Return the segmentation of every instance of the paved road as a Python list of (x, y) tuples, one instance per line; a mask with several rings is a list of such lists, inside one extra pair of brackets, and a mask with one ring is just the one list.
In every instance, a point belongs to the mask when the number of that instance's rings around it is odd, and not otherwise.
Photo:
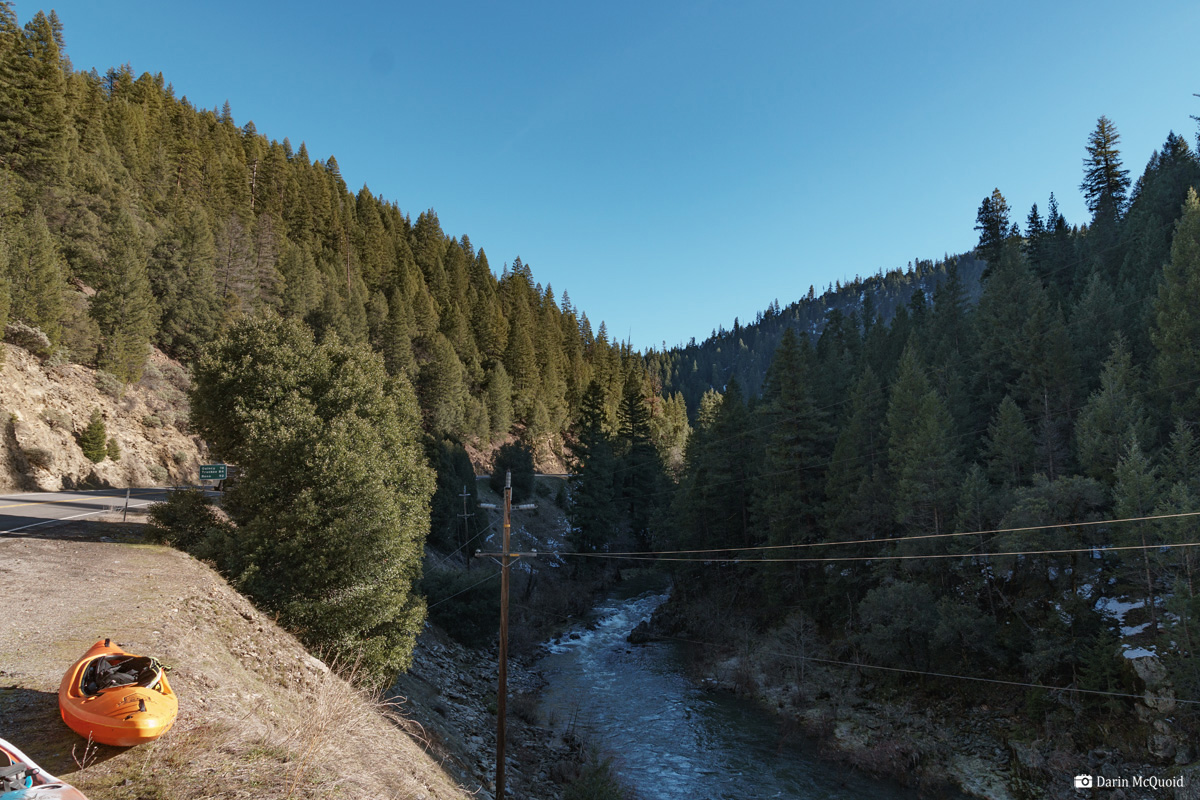
[[(125, 507), (126, 489), (68, 491), (45, 493), (27, 493), (0, 495), (0, 535), (30, 533), (42, 528), (70, 520), (79, 520), (108, 512), (111, 508), (119, 511)], [(162, 488), (136, 488), (129, 491), (129, 509), (140, 508), (165, 499), (168, 490)]]

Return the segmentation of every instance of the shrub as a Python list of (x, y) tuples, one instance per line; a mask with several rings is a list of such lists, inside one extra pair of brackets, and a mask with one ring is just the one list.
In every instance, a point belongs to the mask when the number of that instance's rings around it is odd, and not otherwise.
[(603, 757), (593, 753), (582, 766), (579, 776), (567, 786), (563, 796), (565, 800), (626, 800), (631, 794), (618, 780), (615, 774), (611, 758)]
[(231, 528), (228, 522), (222, 519), (203, 491), (188, 489), (170, 493), (166, 501), (152, 505), (149, 511), (149, 535), (155, 540), (195, 554), (197, 550), (208, 552), (213, 548), (204, 546), (210, 538), (225, 539)]
[(146, 427), (157, 429), (162, 428), (164, 424), (162, 419), (156, 414), (143, 415), (142, 424)]
[(4, 340), (26, 350), (40, 358), (44, 358), (50, 355), (52, 346), (49, 337), (39, 329), (15, 320), (7, 325), (4, 332)]
[(534, 487), (534, 473), (533, 452), (528, 446), (518, 441), (506, 444), (499, 448), (490, 480), (490, 485), (493, 490), (502, 494), (504, 488), (506, 471), (511, 470), (512, 478), (513, 502), (521, 502), (532, 494)]
[(95, 378), (95, 386), (104, 394), (115, 399), (119, 399), (123, 395), (124, 389), (124, 383), (116, 376), (108, 372), (101, 370), (97, 370)]
[(53, 465), (53, 453), (45, 448), (30, 448), (22, 451), (27, 462), (33, 467), (47, 470)]
[(107, 452), (108, 458), (115, 462), (120, 461), (121, 455), (121, 449), (115, 437), (109, 437), (107, 444)]
[(40, 415), (41, 419), (47, 423), (51, 428), (59, 430), (72, 430), (73, 426), (71, 416), (66, 412), (60, 409), (47, 408), (42, 411)]
[(108, 456), (107, 433), (100, 410), (97, 408), (92, 411), (90, 422), (79, 438), (79, 444), (86, 458), (96, 463), (103, 461)]
[(147, 468), (150, 474), (155, 481), (161, 484), (166, 482), (169, 477), (169, 473), (167, 469), (158, 464), (150, 464)]
[(172, 457), (175, 464), (179, 466), (182, 466), (190, 460), (190, 454), (186, 451), (181, 450), (175, 452)]

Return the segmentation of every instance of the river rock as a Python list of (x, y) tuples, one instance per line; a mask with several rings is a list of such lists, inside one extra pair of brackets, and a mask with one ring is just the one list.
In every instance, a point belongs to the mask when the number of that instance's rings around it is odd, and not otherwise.
[(1158, 720), (1153, 723), (1147, 746), (1148, 752), (1161, 763), (1169, 763), (1173, 761), (1178, 750), (1178, 743), (1170, 727), (1165, 721)]
[(1150, 655), (1128, 660), (1138, 676), (1148, 689), (1159, 685), (1166, 679), (1166, 670), (1157, 656)]
[(1180, 771), (1179, 775), (1182, 776), (1182, 786), (1175, 788), (1174, 800), (1200, 800), (1200, 764)]
[(657, 638), (651, 633), (651, 625), (649, 620), (645, 620), (637, 625), (627, 636), (627, 641), (633, 644), (643, 644), (653, 641)]

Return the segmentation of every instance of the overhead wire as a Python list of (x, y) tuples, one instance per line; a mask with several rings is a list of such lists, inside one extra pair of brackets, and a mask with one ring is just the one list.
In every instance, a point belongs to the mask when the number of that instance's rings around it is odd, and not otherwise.
[[(933, 677), (1045, 690), (1055, 692), (1076, 693), (1144, 700), (1146, 695), (1111, 691), (1055, 686), (1035, 683), (938, 672), (885, 666), (854, 661), (846, 661), (809, 656), (764, 649), (762, 653), (788, 658), (816, 663)], [(660, 634), (660, 638), (692, 644), (707, 646), (722, 646), (716, 643), (688, 639)], [(1175, 703), (1194, 705), (1200, 705), (1200, 700), (1172, 698)]]
[(427, 611), (476, 588), (487, 581), (501, 575), (501, 571), (497, 571), (486, 576), (482, 579), (461, 590), (441, 599), (434, 603), (426, 606)]
[[(838, 660), (765, 649), (760, 651), (765, 654), (815, 663), (940, 678), (1044, 690), (1052, 692), (1075, 693), (1143, 700), (1145, 696), (1141, 694), (1058, 686), (1028, 682), (956, 674), (887, 666), (855, 661)], [(728, 643), (713, 642), (655, 633), (657, 639), (710, 647), (727, 647)], [(521, 604), (514, 604), (514, 606), (534, 613), (567, 621), (575, 621), (572, 617)], [(1176, 703), (1200, 706), (1200, 700), (1173, 698)]]
[[(1096, 546), (1042, 550), (1024, 550), (978, 553), (943, 553), (912, 555), (896, 555), (804, 557), (749, 558), (735, 557), (634, 556), (579, 552), (567, 553), (555, 553), (556, 555), (603, 559), (661, 562), (710, 563), (805, 563), (905, 561), (939, 559), (974, 559), (1013, 556), (1070, 554), (1075, 553), (1103, 553), (1121, 551), (1137, 551), (1200, 547), (1200, 541), (1146, 545), (1130, 545)], [(540, 553), (515, 553), (511, 555), (536, 556)]]
[(1039, 525), (959, 532), (938, 533), (850, 540), (839, 540), (778, 545), (749, 546), (745, 547), (733, 546), (720, 548), (643, 551), (606, 552), (606, 555), (616, 556), (635, 555), (639, 556), (719, 553), (724, 552), (749, 552), (845, 545), (894, 543), (920, 540), (1015, 533), (1060, 528), (1091, 527), (1115, 524), (1185, 518), (1200, 516), (1200, 510), (1168, 514), (1112, 519), (1052, 523)]
[(478, 538), (494, 528), (497, 522), (493, 521), (457, 548), (441, 559), (442, 563), (446, 563), (451, 558)]

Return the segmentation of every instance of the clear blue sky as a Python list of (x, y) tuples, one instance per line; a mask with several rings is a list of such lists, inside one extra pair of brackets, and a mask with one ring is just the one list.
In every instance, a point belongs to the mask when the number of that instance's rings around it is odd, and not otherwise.
[[(1001, 4), (954, 0), (910, 3), (694, 2), (518, 3), (108, 2), (61, 0), (53, 4), (64, 24), (68, 54), (78, 70), (130, 63), (135, 72), (159, 72), (197, 106), (213, 108), (230, 101), (237, 124), (252, 120), (267, 137), (305, 143), (312, 157), (335, 156), (352, 191), (364, 185), (413, 215), (433, 207), (449, 235), (468, 234), (497, 271), (519, 254), (540, 280), (637, 348), (676, 344), (753, 316), (775, 298), (785, 304), (835, 281), (970, 249), (978, 203), (998, 185), (1022, 222), (1032, 202), (1043, 209), (1052, 190), (1070, 223), (1086, 221), (1079, 189), (1086, 138), (1102, 113), (1115, 122), (1133, 179), (1172, 128), (1194, 145), (1200, 76), (1194, 65), (1200, 6), (1196, 1), (1130, 3), (1104, 0)], [(14, 5), (22, 23), (46, 5), (21, 0)]]

